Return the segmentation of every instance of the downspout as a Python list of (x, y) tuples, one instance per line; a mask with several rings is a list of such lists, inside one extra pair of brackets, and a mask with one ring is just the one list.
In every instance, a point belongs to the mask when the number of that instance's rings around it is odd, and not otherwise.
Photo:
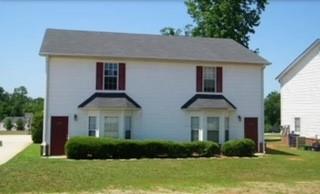
[(48, 125), (48, 104), (49, 90), (48, 85), (49, 87), (49, 56), (46, 56), (45, 73), (46, 74), (45, 79), (46, 84), (45, 93), (44, 105), (43, 118), (43, 131), (42, 138), (43, 138), (41, 146), (41, 155), (44, 156), (48, 156), (49, 154), (49, 146)]

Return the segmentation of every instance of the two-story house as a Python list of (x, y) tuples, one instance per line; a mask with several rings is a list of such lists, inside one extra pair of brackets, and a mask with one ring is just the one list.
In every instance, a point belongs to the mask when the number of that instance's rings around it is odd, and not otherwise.
[(259, 150), (263, 151), (264, 135), (264, 112), (263, 101), (264, 68), (269, 62), (231, 39), (177, 37), (167, 36), (85, 31), (61, 30), (50, 29), (46, 31), (39, 55), (46, 57), (46, 91), (43, 140), (43, 154), (55, 155), (64, 154), (64, 145), (67, 139), (72, 136), (85, 136), (108, 137), (128, 139), (156, 139), (182, 141), (201, 141), (208, 140), (217, 142), (221, 144), (230, 139), (250, 138), (255, 141)]
[(280, 84), (281, 98), (281, 125), (294, 133), (312, 140), (313, 139), (319, 139), (320, 133), (320, 57), (320, 39), (317, 39), (276, 77)]

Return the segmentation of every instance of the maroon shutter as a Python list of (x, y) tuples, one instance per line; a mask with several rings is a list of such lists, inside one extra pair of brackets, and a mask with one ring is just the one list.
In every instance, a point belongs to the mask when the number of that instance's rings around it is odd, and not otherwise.
[(126, 74), (126, 72), (125, 63), (119, 63), (119, 90), (125, 90)]
[(196, 69), (196, 91), (198, 92), (202, 92), (202, 87), (203, 89), (202, 85), (203, 85), (202, 81), (203, 83), (203, 67), (201, 66), (197, 66)]
[(101, 62), (97, 62), (96, 65), (96, 89), (98, 90), (102, 90), (103, 88), (103, 63)]
[(217, 67), (217, 92), (222, 92), (223, 90), (223, 68), (221, 67)]

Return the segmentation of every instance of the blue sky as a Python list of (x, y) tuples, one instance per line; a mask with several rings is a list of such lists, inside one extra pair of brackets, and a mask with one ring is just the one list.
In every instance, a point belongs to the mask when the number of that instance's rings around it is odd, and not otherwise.
[[(41, 1), (0, 1), (0, 85), (11, 93), (14, 88), (23, 85), (27, 87), (30, 97), (44, 96), (45, 86), (45, 59), (38, 54), (45, 29), (50, 28), (90, 30), (158, 34), (160, 29), (166, 26), (180, 27), (193, 22), (187, 13), (183, 1), (120, 1)], [(272, 0), (263, 14), (260, 26), (256, 29), (256, 33), (251, 35), (250, 48), (254, 49), (259, 48), (261, 55), (270, 61), (272, 65), (267, 67), (265, 73), (265, 94), (280, 88), (275, 78), (291, 61), (316, 39), (320, 37), (319, 21), (320, 17), (320, 1), (311, 0), (306, 1)]]

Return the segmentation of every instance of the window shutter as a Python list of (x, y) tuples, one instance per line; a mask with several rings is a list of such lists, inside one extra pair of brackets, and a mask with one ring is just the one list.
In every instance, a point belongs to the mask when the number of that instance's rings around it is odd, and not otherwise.
[(202, 92), (203, 85), (202, 81), (203, 83), (203, 67), (201, 66), (197, 66), (196, 69), (196, 91), (198, 92)]
[(223, 90), (223, 68), (221, 67), (217, 67), (217, 92), (222, 92)]
[(96, 90), (102, 90), (103, 88), (103, 63), (101, 62), (97, 62), (96, 65)]
[(125, 63), (119, 63), (119, 90), (125, 90), (126, 74), (126, 67)]

